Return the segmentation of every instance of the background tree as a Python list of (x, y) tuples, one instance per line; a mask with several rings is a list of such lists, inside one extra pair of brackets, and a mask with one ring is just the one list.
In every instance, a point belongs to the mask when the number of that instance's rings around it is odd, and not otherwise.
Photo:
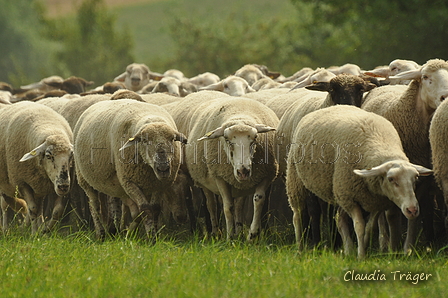
[(133, 40), (126, 27), (123, 31), (117, 31), (115, 27), (116, 17), (108, 12), (104, 4), (104, 0), (84, 0), (78, 8), (75, 21), (58, 19), (48, 22), (47, 36), (56, 41), (60, 41), (60, 47), (57, 49), (54, 57), (55, 63), (58, 67), (58, 73), (64, 74), (64, 76), (79, 76), (89, 80), (93, 80), (97, 86), (111, 80), (116, 76), (123, 72), (127, 65), (133, 62), (132, 50), (133, 48)]
[(448, 18), (445, 17), (448, 12), (446, 1), (414, 0), (399, 0), (395, 1), (377, 0), (373, 1), (365, 0), (291, 0), (297, 7), (299, 11), (305, 6), (310, 10), (311, 14), (305, 27), (308, 32), (309, 44), (303, 48), (296, 46), (296, 53), (307, 52), (313, 61), (319, 61), (322, 65), (339, 64), (349, 62), (356, 63), (364, 67), (374, 67), (378, 65), (387, 64), (394, 59), (398, 58), (415, 60), (416, 62), (423, 63), (432, 58), (446, 58), (448, 42)]
[(39, 80), (46, 72), (46, 67), (49, 61), (49, 54), (42, 42), (41, 34), (44, 24), (42, 21), (43, 15), (43, 9), (36, 1), (28, 0), (17, 0), (13, 1), (7, 0), (0, 0), (0, 38), (1, 42), (0, 51), (0, 81), (5, 81), (17, 84), (21, 82), (33, 80)]

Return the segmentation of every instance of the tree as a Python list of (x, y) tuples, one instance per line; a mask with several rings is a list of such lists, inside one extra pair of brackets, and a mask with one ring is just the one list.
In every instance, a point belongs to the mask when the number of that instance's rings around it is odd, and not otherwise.
[(1, 42), (0, 51), (0, 81), (5, 81), (17, 85), (25, 81), (38, 80), (45, 72), (45, 65), (48, 65), (50, 56), (40, 36), (42, 30), (44, 25), (42, 21), (43, 17), (43, 10), (38, 2), (30, 0), (17, 0), (13, 1), (7, 0), (0, 0), (0, 38)]
[(365, 0), (291, 0), (300, 10), (304, 5), (311, 9), (311, 16), (306, 26), (309, 31), (310, 47), (297, 48), (297, 53), (304, 51), (313, 55), (312, 59), (325, 65), (352, 62), (366, 68), (387, 64), (394, 59), (398, 58), (415, 60), (416, 62), (423, 63), (432, 58), (447, 58), (446, 49), (448, 45), (448, 21), (446, 17), (448, 10), (445, 1), (415, 0), (399, 0), (395, 1), (377, 0), (373, 1)]
[(132, 50), (133, 48), (133, 40), (126, 28), (120, 32), (115, 31), (115, 24), (116, 18), (107, 11), (103, 0), (84, 0), (78, 8), (75, 22), (65, 21), (59, 19), (48, 22), (47, 36), (56, 41), (60, 41), (60, 47), (56, 52), (54, 59), (56, 65), (59, 65), (59, 72), (67, 76), (73, 75), (82, 77), (88, 80), (93, 80), (97, 86), (114, 79), (114, 77), (123, 72), (127, 65), (133, 62)]

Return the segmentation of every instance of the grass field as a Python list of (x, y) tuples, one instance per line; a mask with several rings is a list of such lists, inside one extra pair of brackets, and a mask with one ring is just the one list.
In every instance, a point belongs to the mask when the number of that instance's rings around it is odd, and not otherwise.
[[(359, 262), (355, 257), (345, 257), (339, 253), (323, 250), (309, 250), (299, 254), (295, 245), (269, 243), (262, 240), (254, 245), (237, 241), (207, 240), (191, 237), (186, 240), (179, 240), (175, 237), (166, 237), (152, 244), (136, 239), (120, 238), (99, 243), (95, 240), (92, 233), (79, 232), (68, 236), (48, 235), (36, 237), (16, 233), (0, 238), (1, 259), (0, 266), (2, 297), (239, 297), (432, 297), (443, 297), (447, 291), (448, 261), (445, 251), (426, 251), (408, 256), (381, 255), (372, 253), (367, 260)], [(367, 281), (354, 281), (362, 275), (375, 280)]]

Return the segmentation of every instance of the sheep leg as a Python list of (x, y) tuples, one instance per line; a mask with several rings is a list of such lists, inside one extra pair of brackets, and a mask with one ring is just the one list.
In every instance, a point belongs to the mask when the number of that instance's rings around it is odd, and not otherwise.
[(378, 219), (378, 225), (379, 241), (380, 251), (384, 252), (388, 250), (389, 245), (390, 241), (389, 233), (387, 229), (388, 225), (387, 220), (386, 222), (385, 212), (381, 212), (381, 213)]
[(49, 231), (50, 230), (54, 227), (56, 223), (62, 219), (65, 208), (67, 201), (65, 197), (57, 196), (55, 199), (53, 207), (52, 216), (46, 227), (45, 231)]
[(339, 207), (338, 209), (337, 216), (337, 226), (339, 233), (341, 236), (344, 248), (344, 253), (347, 255), (351, 254), (351, 253), (354, 249), (354, 245), (353, 241), (351, 237), (351, 232), (349, 224), (350, 220), (349, 216), (348, 215), (343, 209)]
[(247, 239), (249, 241), (253, 239), (259, 235), (261, 231), (261, 220), (263, 208), (266, 197), (266, 192), (270, 185), (270, 179), (264, 179), (256, 188), (253, 198), (254, 210), (253, 217), (251, 225)]
[(227, 238), (229, 240), (233, 238), (235, 233), (234, 207), (234, 202), (229, 185), (223, 180), (219, 178), (215, 179), (218, 189), (223, 201), (223, 209), (226, 222)]
[(100, 218), (100, 214), (101, 210), (100, 205), (99, 193), (94, 189), (82, 178), (78, 174), (78, 181), (79, 185), (83, 188), (89, 200), (89, 205), (90, 213), (92, 217), (94, 224), (96, 236), (100, 240), (105, 238), (105, 229), (101, 222)]
[(219, 227), (218, 224), (217, 203), (214, 193), (207, 189), (203, 188), (203, 191), (206, 198), (207, 209), (209, 213), (210, 217), (211, 225), (211, 235), (213, 236), (218, 234)]
[(364, 241), (366, 246), (370, 243), (371, 237), (372, 236), (374, 227), (377, 225), (379, 216), (381, 212), (371, 212), (369, 218), (367, 224), (366, 224)]
[(246, 197), (244, 196), (240, 197), (235, 198), (235, 233), (237, 236), (241, 234), (243, 228), (244, 216), (244, 204), (246, 200)]
[[(389, 227), (390, 243), (390, 250), (394, 251), (398, 251), (400, 246), (401, 235), (400, 230), (401, 216), (401, 212), (399, 208), (395, 206), (390, 209), (386, 210), (386, 213), (385, 213), (387, 221)], [(414, 231), (417, 229), (411, 228), (407, 230), (410, 231)]]
[(22, 185), (24, 186), (19, 187), (19, 191), (23, 196), (27, 204), (28, 208), (28, 213), (30, 217), (31, 225), (33, 234), (37, 233), (43, 221), (43, 208), (42, 199), (35, 198), (33, 190), (27, 185)]
[(124, 188), (127, 194), (137, 205), (142, 217), (142, 220), (144, 224), (146, 233), (149, 239), (156, 235), (157, 229), (157, 223), (158, 217), (161, 211), (160, 204), (156, 204), (152, 198), (150, 204), (146, 197), (139, 187), (133, 183), (128, 181), (125, 185)]
[(121, 211), (121, 201), (119, 198), (113, 197), (108, 196), (107, 199), (108, 206), (109, 218), (111, 222), (107, 224), (109, 224), (109, 233), (114, 234), (118, 233), (120, 229)]
[(365, 220), (364, 220), (361, 208), (357, 205), (354, 205), (352, 209), (348, 212), (353, 221), (354, 229), (357, 237), (358, 247), (358, 259), (364, 259), (366, 255), (366, 244), (364, 240), (365, 238)]

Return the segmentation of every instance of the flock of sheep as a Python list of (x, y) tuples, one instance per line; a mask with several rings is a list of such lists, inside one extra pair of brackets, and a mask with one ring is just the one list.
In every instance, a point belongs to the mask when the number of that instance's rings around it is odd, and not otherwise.
[[(328, 68), (303, 68), (288, 78), (261, 65), (247, 64), (223, 80), (213, 73), (204, 73), (187, 79), (180, 70), (169, 70), (162, 74), (150, 71), (146, 65), (133, 63), (110, 83), (85, 91), (93, 83), (77, 77), (63, 78), (56, 76), (16, 89), (6, 83), (0, 83), (0, 188), (3, 232), (7, 230), (14, 220), (31, 226), (33, 234), (48, 231), (63, 218), (68, 206), (83, 221), (92, 220), (97, 237), (101, 239), (108, 233), (134, 231), (140, 225), (151, 239), (171, 218), (180, 223), (188, 221), (194, 226), (202, 205), (206, 206), (210, 234), (219, 235), (221, 211), (225, 220), (225, 235), (229, 239), (242, 235), (248, 223), (247, 240), (251, 241), (260, 234), (266, 205), (291, 218), (299, 248), (306, 243), (305, 230), (311, 229), (313, 245), (321, 242), (321, 226), (324, 220), (336, 223), (346, 254), (354, 250), (353, 231), (356, 237), (358, 258), (364, 258), (373, 231), (378, 229), (381, 249), (408, 250), (415, 246), (420, 228), (428, 242), (434, 241), (436, 227), (434, 216), (448, 201), (448, 158), (445, 149), (448, 132), (448, 104), (444, 100), (448, 95), (448, 62), (433, 58), (422, 65), (406, 60), (394, 60), (388, 65), (365, 71), (352, 64)], [(401, 219), (407, 219), (406, 234), (402, 226)], [(407, 236), (402, 245), (402, 234)]]

